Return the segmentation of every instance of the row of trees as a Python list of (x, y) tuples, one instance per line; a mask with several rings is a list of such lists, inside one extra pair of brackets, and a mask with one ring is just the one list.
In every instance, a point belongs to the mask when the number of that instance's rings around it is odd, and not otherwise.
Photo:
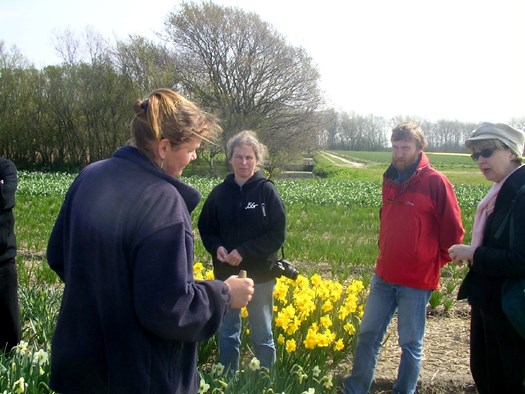
[[(32, 164), (43, 166), (64, 165), (80, 166), (109, 156), (128, 139), (132, 102), (158, 87), (173, 87), (220, 118), (224, 132), (217, 146), (207, 146), (201, 153), (213, 171), (216, 158), (223, 150), (229, 137), (242, 129), (254, 129), (269, 148), (271, 160), (269, 170), (278, 167), (304, 152), (325, 148), (364, 150), (384, 149), (388, 144), (387, 134), (392, 125), (403, 118), (387, 119), (372, 115), (364, 116), (339, 112), (325, 108), (319, 86), (320, 76), (312, 60), (303, 48), (289, 45), (283, 37), (257, 15), (236, 8), (218, 6), (211, 2), (197, 4), (183, 3), (167, 16), (160, 43), (136, 36), (112, 43), (88, 28), (80, 38), (68, 30), (56, 38), (56, 49), (63, 60), (62, 64), (35, 69), (16, 48), (8, 49), (0, 42), (0, 155), (14, 159), (20, 166)], [(428, 135), (431, 149), (460, 150), (463, 138), (475, 125), (443, 121), (434, 124), (420, 120)]]
[[(347, 150), (379, 150), (386, 149), (389, 145), (389, 132), (394, 125), (401, 122), (410, 120), (418, 122), (425, 133), (428, 143), (428, 150), (446, 152), (465, 152), (464, 141), (478, 124), (465, 122), (446, 120), (440, 120), (433, 122), (415, 117), (399, 116), (389, 119), (372, 115), (364, 116), (353, 114), (331, 112), (331, 122), (323, 135), (323, 145), (332, 149)], [(510, 120), (513, 125), (523, 128), (525, 124), (525, 118)]]

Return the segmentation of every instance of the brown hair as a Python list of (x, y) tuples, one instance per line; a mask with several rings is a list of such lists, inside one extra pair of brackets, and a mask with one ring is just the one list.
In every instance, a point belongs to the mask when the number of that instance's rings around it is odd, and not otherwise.
[(426, 148), (427, 142), (423, 132), (421, 128), (417, 123), (413, 122), (404, 122), (395, 126), (392, 131), (391, 141), (410, 140), (415, 140), (417, 148), (422, 150)]
[(137, 99), (133, 106), (135, 116), (131, 123), (132, 143), (150, 157), (154, 156), (153, 150), (154, 144), (164, 138), (170, 141), (175, 146), (183, 143), (196, 136), (207, 141), (214, 138), (221, 130), (215, 118), (202, 110), (193, 103), (172, 89), (162, 88), (152, 92), (144, 99)]

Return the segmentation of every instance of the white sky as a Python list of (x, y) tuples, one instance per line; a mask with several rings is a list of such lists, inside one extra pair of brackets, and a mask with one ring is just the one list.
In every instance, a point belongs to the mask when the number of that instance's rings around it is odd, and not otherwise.
[[(515, 117), (525, 117), (525, 0), (326, 0), (316, 1), (294, 0), (214, 0), (217, 4), (238, 6), (248, 11), (254, 11), (286, 37), (290, 44), (304, 47), (313, 59), (321, 74), (322, 86), (329, 103), (337, 109), (365, 115), (371, 113), (382, 116), (415, 115), (431, 120), (444, 119), (477, 122), (485, 121), (506, 122)], [(8, 49), (14, 45), (37, 67), (60, 63), (52, 44), (56, 35), (67, 29), (81, 35), (88, 25), (107, 39), (125, 39), (129, 33), (154, 38), (154, 32), (162, 32), (164, 19), (179, 4), (179, 0), (93, 0), (85, 1), (65, 0), (0, 0), (0, 38)]]

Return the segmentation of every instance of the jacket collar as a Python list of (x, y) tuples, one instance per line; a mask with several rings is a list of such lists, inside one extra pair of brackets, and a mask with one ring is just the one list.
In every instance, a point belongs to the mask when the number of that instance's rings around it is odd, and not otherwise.
[(114, 153), (113, 157), (127, 160), (136, 164), (143, 168), (147, 172), (157, 177), (162, 179), (171, 184), (175, 187), (183, 199), (190, 214), (197, 206), (202, 197), (200, 192), (196, 189), (184, 183), (177, 178), (174, 177), (167, 174), (163, 171), (149, 158), (141, 152), (138, 148), (131, 146), (125, 146), (120, 148)]
[[(429, 166), (430, 163), (427, 155), (422, 150), (419, 160), (413, 167), (412, 173), (406, 178), (405, 178), (403, 182), (406, 181), (416, 175), (421, 171)], [(398, 170), (391, 164), (385, 172), (383, 176), (393, 181), (396, 181), (398, 174)]]
[(257, 170), (252, 177), (247, 180), (242, 186), (239, 186), (235, 181), (235, 177), (233, 173), (228, 174), (224, 180), (226, 184), (242, 189), (249, 189), (253, 188), (263, 181), (267, 179), (266, 178), (264, 174), (261, 170)]

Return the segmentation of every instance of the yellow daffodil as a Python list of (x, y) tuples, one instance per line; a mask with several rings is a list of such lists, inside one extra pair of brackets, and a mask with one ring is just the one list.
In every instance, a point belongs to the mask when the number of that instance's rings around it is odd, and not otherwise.
[(286, 351), (289, 353), (293, 352), (297, 349), (296, 342), (294, 339), (289, 339), (291, 340), (286, 341)]

